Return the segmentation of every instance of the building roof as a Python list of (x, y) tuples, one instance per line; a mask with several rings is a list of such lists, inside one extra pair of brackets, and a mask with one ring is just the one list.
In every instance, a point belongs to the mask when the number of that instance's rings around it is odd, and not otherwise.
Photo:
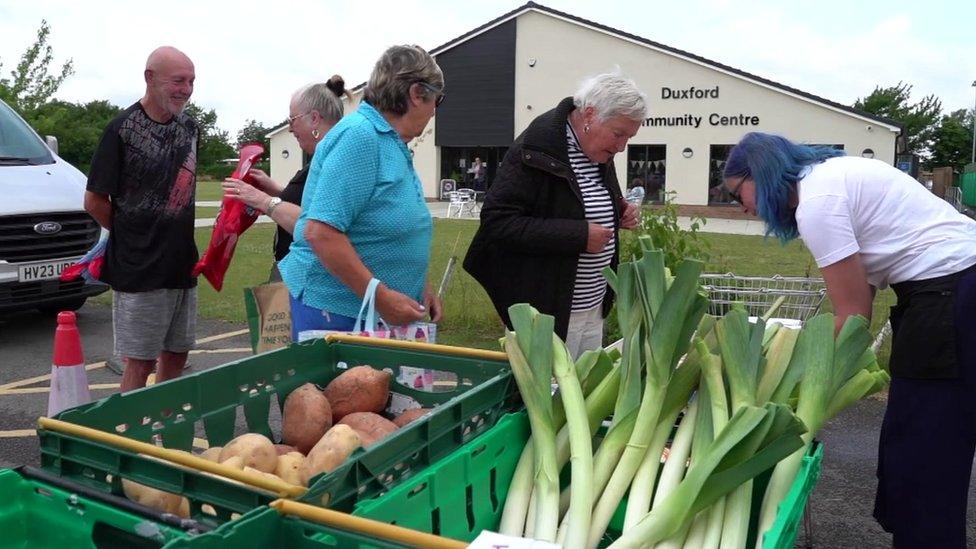
[[(898, 122), (809, 93), (685, 51), (653, 41), (649, 39), (544, 6), (533, 1), (529, 2), (437, 47), (430, 50), (431, 55), (437, 56), (493, 28), (528, 12), (533, 11), (596, 30), (698, 64), (744, 79), (817, 104), (886, 126), (891, 130), (900, 132), (904, 129)], [(352, 92), (357, 92), (366, 86), (366, 81), (352, 88)], [(280, 127), (272, 131), (268, 136), (278, 133)]]

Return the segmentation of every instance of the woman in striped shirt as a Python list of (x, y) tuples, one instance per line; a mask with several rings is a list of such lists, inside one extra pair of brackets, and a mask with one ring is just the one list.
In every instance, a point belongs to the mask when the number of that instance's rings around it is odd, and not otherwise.
[(637, 208), (624, 202), (611, 159), (624, 150), (646, 116), (646, 97), (632, 80), (619, 74), (602, 74), (586, 79), (574, 96), (563, 99), (555, 108), (537, 117), (510, 147), (486, 196), (481, 215), (481, 224), (465, 259), (464, 268), (482, 284), (505, 323), (509, 326), (508, 307), (516, 303), (529, 303), (544, 313), (554, 315), (556, 332), (564, 338), (573, 357), (602, 345), (603, 319), (612, 305), (612, 294), (601, 272), (606, 267), (616, 268), (618, 256), (617, 230), (633, 228), (637, 222)]

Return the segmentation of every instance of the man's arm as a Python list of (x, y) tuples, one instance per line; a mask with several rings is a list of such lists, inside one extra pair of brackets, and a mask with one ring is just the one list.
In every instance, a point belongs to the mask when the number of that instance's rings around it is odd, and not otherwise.
[(85, 210), (105, 229), (111, 230), (112, 220), (111, 201), (108, 195), (103, 194), (90, 191), (86, 191), (84, 201)]

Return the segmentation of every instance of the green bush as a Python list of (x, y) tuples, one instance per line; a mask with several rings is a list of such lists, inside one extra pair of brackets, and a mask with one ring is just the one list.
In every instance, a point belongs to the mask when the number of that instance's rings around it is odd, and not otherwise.
[[(620, 232), (620, 262), (630, 261), (641, 255), (639, 237), (646, 235), (652, 238), (655, 247), (663, 251), (666, 267), (673, 271), (682, 259), (689, 258), (705, 261), (709, 260), (708, 243), (701, 232), (706, 222), (705, 218), (697, 216), (692, 217), (690, 228), (686, 231), (680, 227), (678, 221), (678, 207), (673, 201), (675, 192), (666, 193), (663, 206), (653, 209), (643, 208), (640, 223), (634, 230)], [(621, 337), (614, 306), (606, 320), (605, 329), (607, 342), (613, 342)]]

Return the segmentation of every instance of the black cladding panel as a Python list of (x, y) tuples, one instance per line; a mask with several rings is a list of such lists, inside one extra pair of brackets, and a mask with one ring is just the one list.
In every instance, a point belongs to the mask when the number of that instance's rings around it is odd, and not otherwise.
[(512, 19), (435, 57), (445, 76), (447, 98), (437, 110), (436, 116), (435, 145), (444, 147), (509, 146), (514, 137), (516, 19)]

